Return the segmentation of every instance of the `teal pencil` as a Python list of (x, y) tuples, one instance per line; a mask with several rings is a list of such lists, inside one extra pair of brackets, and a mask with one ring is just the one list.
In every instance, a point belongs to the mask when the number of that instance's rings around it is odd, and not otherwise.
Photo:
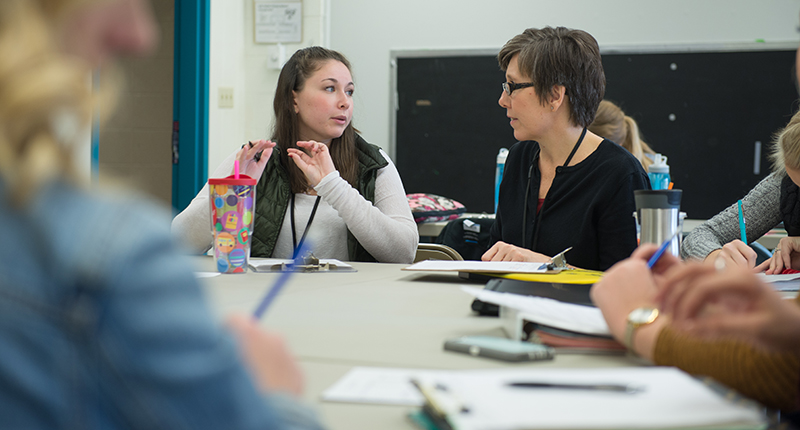
[(746, 234), (745, 219), (743, 212), (742, 200), (738, 200), (738, 209), (739, 221), (740, 233), (742, 242), (746, 244), (748, 243)]

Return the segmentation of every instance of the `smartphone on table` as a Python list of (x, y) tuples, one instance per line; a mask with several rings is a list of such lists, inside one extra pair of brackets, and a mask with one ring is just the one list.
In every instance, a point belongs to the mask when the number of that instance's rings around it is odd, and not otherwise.
[(515, 362), (545, 360), (549, 360), (553, 359), (555, 354), (553, 348), (549, 346), (522, 341), (498, 337), (486, 336), (466, 336), (445, 341), (444, 350), (464, 353), (475, 356), (490, 358), (506, 361)]

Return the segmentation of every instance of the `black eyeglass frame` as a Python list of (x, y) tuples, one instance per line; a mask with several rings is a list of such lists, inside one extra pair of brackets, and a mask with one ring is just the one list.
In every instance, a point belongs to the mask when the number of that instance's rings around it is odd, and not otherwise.
[(514, 83), (505, 82), (501, 83), (503, 91), (509, 96), (516, 90), (522, 88), (531, 87), (535, 85), (535, 84), (531, 82), (523, 83)]

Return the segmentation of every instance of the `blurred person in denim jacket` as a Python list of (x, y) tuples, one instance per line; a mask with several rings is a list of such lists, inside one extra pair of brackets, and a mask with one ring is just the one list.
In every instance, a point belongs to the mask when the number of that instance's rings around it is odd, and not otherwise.
[(5, 226), (0, 254), (0, 415), (4, 428), (46, 429), (59, 428), (228, 428), (320, 428), (314, 413), (296, 399), (302, 391), (302, 376), (280, 337), (260, 330), (248, 317), (232, 317), (228, 323), (240, 346), (226, 330), (217, 326), (202, 297), (189, 263), (180, 256), (170, 239), (168, 212), (150, 203), (84, 189), (71, 163), (73, 145), (88, 125), (93, 104), (87, 83), (89, 71), (121, 53), (147, 53), (157, 38), (147, 0), (1, 0), (0, 5), (0, 225)]

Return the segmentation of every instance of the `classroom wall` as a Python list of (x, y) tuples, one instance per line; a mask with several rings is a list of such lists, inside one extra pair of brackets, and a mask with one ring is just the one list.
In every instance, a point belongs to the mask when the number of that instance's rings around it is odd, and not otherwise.
[[(538, 0), (496, 0), (492, 2), (473, 0), (414, 0), (392, 1), (360, 0), (303, 0), (303, 42), (286, 45), (287, 57), (298, 48), (317, 44), (342, 51), (352, 61), (356, 83), (354, 123), (367, 139), (390, 152), (390, 51), (405, 49), (498, 49), (510, 38), (527, 27), (557, 25), (584, 29), (593, 34), (602, 46), (684, 44), (748, 43), (759, 39), (771, 42), (799, 41), (797, 30), (800, 3), (795, 0), (675, 0), (670, 2), (625, 0), (564, 0), (557, 2)], [(212, 0), (209, 132), (209, 172), (244, 141), (268, 136), (272, 121), (271, 103), (279, 71), (267, 68), (268, 59), (274, 44), (255, 44), (253, 36), (253, 0)], [(218, 108), (218, 87), (234, 87), (234, 107), (229, 109)]]
[[(100, 182), (104, 183), (109, 179), (113, 182), (120, 181), (158, 200), (167, 205), (171, 205), (172, 181), (172, 159), (171, 146), (173, 95), (174, 1), (158, 1), (152, 3), (160, 38), (155, 52), (146, 58), (124, 58), (118, 62), (125, 79), (117, 109), (107, 122), (101, 122), (99, 133), (99, 154), (98, 165), (101, 173)], [(104, 172), (111, 173), (110, 177), (105, 177)], [(87, 147), (85, 154), (90, 157)]]
[[(210, 60), (209, 145), (208, 168), (210, 175), (222, 161), (246, 141), (269, 137), (273, 119), (272, 102), (279, 71), (268, 66), (270, 56), (277, 53), (277, 44), (257, 44), (254, 40), (254, 0), (211, 0)], [(327, 21), (325, 12), (328, 7), (328, 0), (303, 0), (303, 42), (285, 44), (286, 59), (299, 48), (315, 45), (326, 45)], [(219, 108), (219, 88), (234, 88), (234, 102), (232, 108)]]
[[(538, 0), (495, 0), (491, 2), (475, 0), (414, 0), (392, 1), (358, 0), (331, 0), (330, 47), (344, 53), (352, 61), (356, 86), (354, 123), (367, 140), (389, 150), (390, 92), (390, 51), (402, 49), (498, 49), (509, 39), (527, 27), (564, 26), (583, 29), (594, 35), (601, 46), (671, 44), (693, 44), (753, 42), (758, 39), (772, 42), (799, 41), (797, 30), (800, 2), (793, 0), (691, 0), (653, 1), (617, 0), (562, 0), (557, 2)], [(470, 117), (464, 121), (481, 120)]]

